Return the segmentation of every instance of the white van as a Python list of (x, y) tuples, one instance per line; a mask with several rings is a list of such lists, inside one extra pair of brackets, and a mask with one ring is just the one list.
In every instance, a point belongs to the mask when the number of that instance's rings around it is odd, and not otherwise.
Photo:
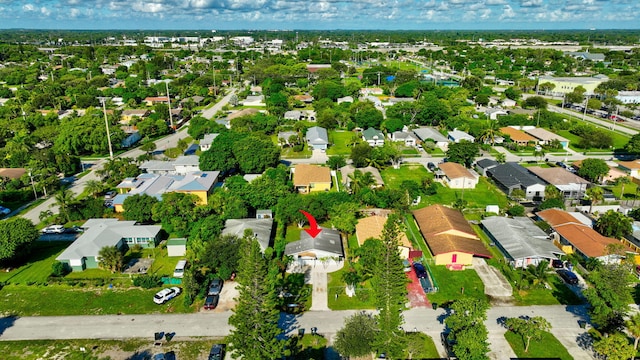
[(184, 274), (185, 269), (187, 264), (187, 261), (185, 260), (179, 260), (174, 270), (173, 277), (178, 278), (182, 278)]

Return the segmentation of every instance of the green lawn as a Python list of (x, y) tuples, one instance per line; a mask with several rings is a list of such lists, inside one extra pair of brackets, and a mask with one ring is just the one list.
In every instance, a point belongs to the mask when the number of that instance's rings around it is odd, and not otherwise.
[(505, 194), (493, 185), (486, 179), (486, 178), (481, 177), (478, 184), (475, 189), (452, 189), (439, 184), (437, 194), (429, 196), (424, 196), (420, 205), (442, 204), (447, 205), (451, 205), (458, 199), (464, 199), (467, 203), (466, 208), (484, 208), (488, 205), (497, 205), (502, 209), (506, 208), (508, 204), (508, 200)]
[(26, 264), (19, 267), (8, 272), (0, 272), (0, 281), (15, 284), (44, 283), (51, 274), (52, 269), (52, 265), (55, 261), (55, 258), (70, 244), (67, 242), (43, 242), (37, 241), (35, 243), (32, 255)]
[[(597, 148), (584, 149), (576, 147), (575, 145), (580, 142), (581, 138), (571, 133), (567, 130), (559, 130), (554, 132), (558, 133), (557, 134), (570, 140), (570, 148), (576, 151), (581, 152), (587, 151), (590, 152), (605, 152), (611, 149), (595, 149)], [(613, 131), (600, 128), (603, 131), (611, 136), (613, 140), (613, 145), (614, 149), (622, 149), (626, 145), (630, 138), (630, 137), (621, 134)]]
[[(3, 355), (2, 358), (6, 360), (25, 360), (48, 359), (52, 358), (73, 360), (98, 359), (107, 359), (107, 356), (117, 354), (123, 358), (131, 359), (136, 358), (136, 354), (155, 353), (160, 350), (153, 348), (153, 343), (148, 339), (103, 340), (91, 339), (65, 340), (10, 341), (0, 341), (0, 351)], [(217, 339), (190, 339), (185, 341), (175, 340), (163, 344), (161, 350), (165, 352), (173, 351), (178, 359), (194, 359), (206, 357), (210, 350), (212, 344), (225, 342)], [(83, 347), (85, 351), (81, 351)]]
[(97, 289), (89, 289), (79, 286), (73, 287), (65, 285), (39, 286), (7, 285), (0, 292), (0, 313), (11, 314), (22, 316), (88, 315), (117, 314), (173, 313), (183, 313), (194, 312), (192, 308), (185, 307), (182, 294), (163, 305), (156, 305), (153, 301), (153, 296), (159, 289), (146, 290), (142, 289), (108, 289), (107, 285)]
[(281, 150), (281, 157), (284, 158), (309, 158), (312, 156), (312, 152), (306, 144), (305, 144), (302, 151), (298, 152), (294, 152), (293, 147), (283, 147)]
[(518, 358), (558, 358), (564, 360), (572, 360), (573, 358), (559, 341), (551, 333), (545, 332), (541, 340), (531, 340), (528, 352), (524, 353), (525, 340), (521, 336), (510, 331), (506, 331), (505, 337), (516, 354)]
[[(484, 289), (484, 285), (475, 271), (470, 269), (459, 271), (450, 271), (444, 265), (437, 266), (429, 264), (433, 276), (439, 288), (438, 292), (426, 295), (431, 302), (439, 305), (465, 297), (479, 299), (485, 298)], [(464, 294), (462, 294), (462, 288), (464, 288)]]
[(623, 184), (619, 184), (612, 186), (606, 188), (612, 191), (616, 198), (620, 199), (629, 200), (636, 199), (636, 193), (638, 189), (638, 185), (634, 183), (624, 184), (624, 197), (621, 197), (622, 185)]
[(513, 295), (517, 305), (521, 306), (540, 305), (556, 305), (560, 304), (565, 305), (574, 305), (581, 304), (584, 302), (570, 290), (558, 276), (552, 276), (549, 281), (551, 289), (539, 288), (519, 291), (515, 290)]
[(326, 347), (327, 343), (327, 339), (321, 336), (315, 335), (311, 335), (309, 329), (305, 329), (305, 331), (309, 331), (301, 337), (296, 336), (292, 338), (292, 344), (291, 348), (296, 348), (300, 349), (298, 353), (291, 358), (297, 360), (317, 359), (319, 360), (324, 359), (324, 351)]
[(328, 307), (333, 310), (355, 310), (374, 309), (375, 307), (372, 288), (368, 281), (358, 286), (356, 290), (356, 295), (352, 297), (348, 297), (345, 292), (346, 285), (342, 279), (342, 273), (348, 270), (348, 266), (346, 266), (342, 269), (328, 274), (328, 282), (327, 286), (328, 300)]
[(439, 359), (440, 357), (438, 352), (435, 346), (434, 341), (431, 337), (423, 333), (417, 332), (416, 333), (410, 332), (405, 333), (406, 344), (412, 344), (412, 347), (415, 351), (410, 354), (405, 349), (405, 356), (402, 358), (409, 359)]
[(329, 131), (328, 135), (330, 144), (331, 144), (327, 150), (327, 155), (347, 155), (347, 156), (351, 154), (351, 147), (348, 146), (350, 142), (354, 135), (354, 133), (349, 131)]
[(397, 189), (401, 188), (402, 181), (407, 180), (411, 180), (421, 184), (424, 179), (434, 176), (422, 165), (418, 164), (406, 164), (408, 165), (403, 165), (398, 169), (394, 169), (392, 166), (381, 171), (381, 175), (387, 187)]
[(287, 243), (295, 241), (300, 240), (301, 234), (302, 229), (297, 226), (297, 224), (293, 224), (286, 227), (286, 231), (285, 240)]

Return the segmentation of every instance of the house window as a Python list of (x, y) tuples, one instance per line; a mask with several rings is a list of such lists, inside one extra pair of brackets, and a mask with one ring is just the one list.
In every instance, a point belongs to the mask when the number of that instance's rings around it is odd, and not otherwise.
[(135, 240), (134, 239), (130, 237), (128, 237), (124, 238), (124, 239), (127, 244), (134, 244), (135, 242)]

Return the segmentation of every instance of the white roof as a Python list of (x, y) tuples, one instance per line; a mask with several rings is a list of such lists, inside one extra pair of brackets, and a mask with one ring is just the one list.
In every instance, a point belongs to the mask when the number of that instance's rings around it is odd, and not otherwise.
[(489, 234), (508, 255), (514, 260), (535, 257), (554, 259), (556, 254), (563, 254), (563, 252), (553, 244), (546, 233), (533, 223), (533, 221), (526, 217), (521, 217), (509, 218), (498, 216), (491, 216), (481, 221), (484, 228)]

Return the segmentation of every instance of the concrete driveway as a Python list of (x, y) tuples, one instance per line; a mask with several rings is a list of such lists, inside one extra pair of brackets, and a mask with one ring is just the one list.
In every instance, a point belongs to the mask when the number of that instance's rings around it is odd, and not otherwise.
[(492, 298), (504, 300), (512, 296), (512, 287), (504, 276), (496, 269), (486, 264), (485, 260), (481, 258), (473, 257), (473, 267), (481, 279), (485, 287), (485, 294)]

